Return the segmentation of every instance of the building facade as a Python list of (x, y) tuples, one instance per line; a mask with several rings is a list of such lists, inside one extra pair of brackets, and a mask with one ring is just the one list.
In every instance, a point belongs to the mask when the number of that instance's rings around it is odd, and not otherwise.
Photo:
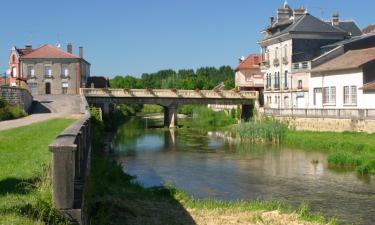
[(311, 71), (310, 86), (309, 88), (310, 98), (309, 108), (314, 109), (375, 109), (375, 47), (371, 48), (350, 50), (343, 54), (318, 66)]
[[(19, 57), (18, 64), (9, 64), (9, 67), (17, 71), (17, 78), (26, 82), (33, 94), (52, 94), (56, 95), (61, 94), (79, 94), (79, 89), (85, 86), (87, 80), (90, 75), (90, 64), (83, 57), (83, 48), (79, 47), (79, 57), (72, 54), (72, 44), (67, 44), (67, 51), (64, 51), (59, 48), (47, 44), (33, 50), (30, 45), (30, 51)], [(14, 54), (12, 50), (10, 58), (12, 60)]]
[(262, 32), (263, 36), (262, 40), (258, 42), (262, 49), (262, 64), (261, 68), (264, 78), (264, 99), (266, 108), (286, 109), (295, 108), (307, 108), (309, 105), (309, 84), (311, 65), (312, 60), (322, 54), (321, 47), (327, 45), (350, 38), (354, 35), (358, 35), (362, 33), (353, 21), (339, 21), (338, 14), (334, 14), (330, 22), (323, 21), (311, 15), (302, 7), (293, 10), (285, 1), (284, 5), (277, 10), (277, 18), (270, 17), (269, 24)]

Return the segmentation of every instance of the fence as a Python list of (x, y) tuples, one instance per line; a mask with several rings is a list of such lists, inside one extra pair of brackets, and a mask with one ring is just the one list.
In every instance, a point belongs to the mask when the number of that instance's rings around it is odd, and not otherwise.
[(339, 118), (346, 119), (375, 119), (375, 109), (276, 109), (264, 108), (264, 115), (281, 116), (303, 117), (308, 118), (332, 118), (341, 119)]

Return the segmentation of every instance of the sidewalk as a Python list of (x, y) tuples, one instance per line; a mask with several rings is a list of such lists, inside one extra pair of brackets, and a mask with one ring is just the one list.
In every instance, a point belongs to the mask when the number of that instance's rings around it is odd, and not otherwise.
[(14, 128), (29, 125), (38, 122), (44, 121), (50, 119), (60, 117), (62, 117), (62, 115), (58, 113), (49, 113), (47, 114), (37, 114), (29, 115), (29, 116), (13, 120), (1, 121), (0, 124), (0, 131)]

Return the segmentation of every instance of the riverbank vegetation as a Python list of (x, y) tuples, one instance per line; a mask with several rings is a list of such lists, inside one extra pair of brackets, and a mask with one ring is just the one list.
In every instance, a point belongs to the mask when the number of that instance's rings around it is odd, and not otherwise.
[(228, 115), (226, 112), (222, 111), (215, 111), (210, 108), (206, 106), (196, 106), (192, 107), (186, 106), (190, 108), (184, 109), (181, 110), (187, 110), (182, 112), (186, 113), (192, 117), (192, 119), (185, 122), (185, 127), (189, 128), (193, 127), (194, 128), (216, 128), (228, 126), (237, 123), (235, 116)]
[[(105, 157), (101, 151), (103, 147), (103, 143), (97, 142), (98, 138), (94, 143), (91, 165), (91, 171), (86, 192), (87, 210), (90, 216), (90, 224), (129, 224), (136, 225), (151, 224), (158, 225), (167, 224), (171, 225), (176, 224), (182, 225), (209, 224), (230, 224), (234, 222), (238, 224), (322, 224), (330, 223), (335, 224), (334, 220), (327, 221), (323, 216), (309, 213), (308, 206), (304, 205), (297, 209), (293, 209), (277, 201), (237, 201), (229, 202), (194, 198), (170, 184), (160, 187), (146, 188), (135, 182), (133, 177), (124, 173), (121, 166)], [(102, 137), (104, 133), (104, 124), (93, 116), (93, 121), (94, 137)]]
[(273, 119), (267, 118), (261, 120), (255, 120), (245, 123), (239, 124), (234, 131), (234, 135), (242, 141), (248, 141), (254, 143), (277, 143), (289, 147), (293, 147), (305, 150), (309, 150), (326, 151), (328, 154), (328, 162), (329, 166), (339, 168), (353, 169), (362, 174), (375, 174), (375, 141), (374, 134), (347, 132), (340, 133), (328, 132), (296, 131), (297, 130), (288, 129), (286, 125)]
[(52, 202), (50, 168), (51, 154), (48, 150), (48, 146), (59, 133), (74, 121), (70, 119), (53, 119), (23, 127), (2, 131), (0, 133), (0, 224), (65, 224), (68, 222), (60, 217)]
[(18, 106), (13, 106), (4, 100), (0, 98), (0, 121), (14, 119), (26, 116), (26, 113)]
[(353, 169), (362, 174), (375, 174), (375, 141), (374, 134), (347, 132), (340, 133), (328, 132), (297, 131), (294, 130), (287, 130), (283, 144), (289, 146), (309, 150), (319, 150), (328, 151), (328, 162), (330, 166)]

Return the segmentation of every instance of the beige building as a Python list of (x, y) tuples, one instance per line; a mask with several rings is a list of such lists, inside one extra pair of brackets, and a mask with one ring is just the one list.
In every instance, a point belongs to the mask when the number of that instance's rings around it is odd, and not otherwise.
[(29, 51), (19, 57), (20, 70), (19, 73), (19, 78), (26, 82), (33, 94), (79, 94), (79, 89), (85, 86), (87, 80), (90, 75), (90, 64), (83, 57), (83, 48), (79, 47), (79, 56), (73, 55), (71, 43), (67, 45), (67, 52), (61, 49), (48, 44), (47, 44), (33, 50), (31, 46), (28, 46)]

